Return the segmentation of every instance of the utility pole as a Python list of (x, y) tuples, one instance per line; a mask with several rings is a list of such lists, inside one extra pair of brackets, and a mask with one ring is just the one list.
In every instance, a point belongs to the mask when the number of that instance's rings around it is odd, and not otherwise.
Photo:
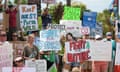
[(66, 0), (67, 2), (67, 6), (71, 6), (71, 0)]

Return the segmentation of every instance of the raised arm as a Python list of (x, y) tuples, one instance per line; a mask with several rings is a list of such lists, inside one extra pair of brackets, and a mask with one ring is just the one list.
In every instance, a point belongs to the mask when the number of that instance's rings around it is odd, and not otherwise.
[(18, 0), (17, 3), (17, 5), (16, 9), (19, 10), (19, 6), (21, 2), (21, 0)]

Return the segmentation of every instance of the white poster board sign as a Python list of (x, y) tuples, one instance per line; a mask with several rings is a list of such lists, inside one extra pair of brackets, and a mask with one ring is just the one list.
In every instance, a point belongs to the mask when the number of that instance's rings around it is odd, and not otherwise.
[(11, 68), (13, 67), (4, 67), (3, 69), (2, 67), (2, 72), (36, 72), (36, 69), (35, 68), (23, 67), (17, 67)]
[(27, 31), (38, 30), (38, 26), (37, 17), (37, 6), (35, 5), (21, 5), (19, 6), (20, 16), (20, 25), (22, 30), (23, 28), (23, 31)]
[(70, 62), (82, 62), (89, 59), (89, 52), (90, 52), (88, 47), (87, 46), (87, 42), (84, 40), (80, 40), (76, 42), (67, 42), (65, 43), (66, 55), (68, 64)]
[(116, 52), (115, 61), (115, 65), (120, 65), (120, 43), (117, 43), (116, 46)]
[(69, 32), (73, 34), (73, 36), (78, 37), (80, 37), (81, 36), (80, 31), (80, 27), (82, 27), (81, 22), (80, 20), (60, 20), (60, 24), (63, 25), (65, 25), (65, 30), (68, 34)]
[(0, 45), (0, 72), (1, 72), (3, 66), (4, 67), (12, 67), (13, 59), (13, 53), (12, 44), (5, 43), (7, 44)]
[(90, 53), (91, 59), (89, 60), (96, 61), (111, 61), (112, 57), (111, 59), (112, 55), (111, 57), (112, 53), (112, 46), (111, 42), (97, 41), (90, 41)]
[(36, 68), (36, 72), (47, 72), (47, 64), (45, 60), (37, 60), (33, 61), (31, 60), (26, 60), (25, 62), (25, 66), (28, 67), (32, 67)]

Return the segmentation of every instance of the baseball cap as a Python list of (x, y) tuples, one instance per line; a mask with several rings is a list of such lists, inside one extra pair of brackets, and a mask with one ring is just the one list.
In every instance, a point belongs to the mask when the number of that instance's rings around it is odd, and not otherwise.
[(107, 32), (106, 35), (107, 36), (112, 36), (112, 33), (111, 32)]

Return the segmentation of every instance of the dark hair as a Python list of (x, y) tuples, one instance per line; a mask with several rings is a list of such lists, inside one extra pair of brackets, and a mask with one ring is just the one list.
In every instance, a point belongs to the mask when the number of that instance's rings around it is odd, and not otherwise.
[(69, 35), (74, 39), (72, 40), (76, 40), (76, 38), (71, 34), (73, 33), (67, 33), (66, 36), (66, 40), (68, 40), (68, 35)]
[(10, 8), (14, 7), (14, 5), (8, 5), (9, 9)]

